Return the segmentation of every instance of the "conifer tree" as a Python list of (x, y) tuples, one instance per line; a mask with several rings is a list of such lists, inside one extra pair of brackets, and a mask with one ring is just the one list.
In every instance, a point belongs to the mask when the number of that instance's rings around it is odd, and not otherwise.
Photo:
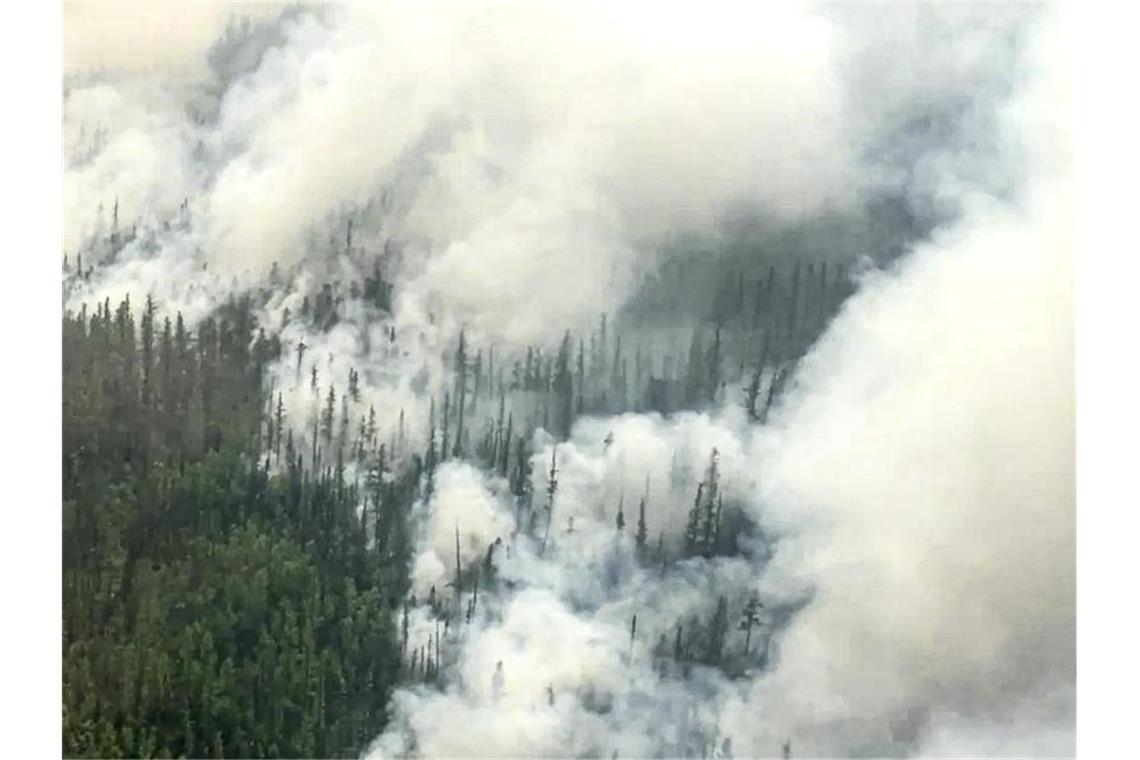
[(722, 596), (718, 598), (717, 608), (709, 625), (706, 642), (706, 661), (710, 664), (720, 664), (723, 654), (724, 643), (728, 630), (729, 623), (728, 618), (726, 597)]
[(702, 391), (706, 386), (706, 380), (708, 376), (703, 369), (701, 343), (699, 331), (694, 329), (691, 339), (686, 372), (685, 389), (686, 403), (690, 406), (694, 406), (702, 400)]
[(334, 386), (330, 385), (321, 421), (321, 431), (326, 443), (331, 445), (334, 429), (336, 392)]
[(801, 263), (798, 259), (794, 265), (793, 269), (791, 287), (791, 296), (788, 313), (787, 324), (787, 333), (789, 338), (794, 338), (797, 332), (800, 290), (800, 273)]
[(374, 405), (370, 405), (364, 434), (365, 440), (365, 445), (367, 449), (372, 449), (377, 430)]
[(283, 410), (283, 394), (279, 391), (278, 396), (275, 417), (275, 423), (274, 427), (276, 432), (276, 436), (274, 442), (274, 453), (276, 461), (280, 462), (280, 450), (281, 432), (283, 428), (284, 415)]
[[(502, 447), (502, 458), (500, 475), (506, 477), (508, 473), (509, 464), (508, 460), (509, 456), (513, 425), (513, 412), (508, 413), (507, 427), (504, 435)], [(521, 439), (519, 442), (521, 446)]]
[(338, 446), (342, 451), (346, 446), (350, 424), (348, 408), (348, 396), (342, 396), (341, 401), (341, 416), (338, 431)]
[(753, 593), (749, 598), (743, 610), (742, 617), (738, 626), (739, 629), (745, 631), (745, 648), (744, 653), (746, 656), (750, 654), (750, 644), (752, 629), (760, 622), (759, 611), (765, 606), (760, 602), (758, 594)]
[(348, 397), (350, 397), (354, 403), (358, 403), (360, 399), (359, 382), (359, 376), (355, 369), (350, 368), (348, 382)]
[(557, 444), (555, 444), (552, 451), (551, 467), (548, 476), (547, 495), (548, 499), (546, 508), (547, 516), (540, 554), (544, 554), (549, 534), (550, 525), (553, 519), (553, 509), (555, 496), (558, 484), (557, 477)]
[(446, 460), (450, 452), (449, 445), (450, 415), (451, 398), (449, 392), (445, 391), (444, 394), (442, 416), (441, 424), (442, 428), (442, 436), (440, 454), (441, 460)]
[(630, 655), (632, 659), (632, 657), (637, 628), (637, 615), (633, 614), (631, 622), (630, 635)]
[[(454, 449), (452, 455), (458, 458), (462, 456), (463, 448), (463, 437), (468, 366), (468, 361), (465, 336), (465, 331), (461, 328), (456, 356), (456, 394), (457, 400), (456, 421), (456, 436)], [(446, 404), (445, 406), (445, 419), (446, 417)], [(446, 435), (446, 422), (445, 424), (445, 437)]]
[(573, 420), (574, 412), (573, 382), (570, 368), (571, 354), (571, 339), (569, 331), (566, 331), (561, 342), (556, 362), (556, 368), (553, 383), (553, 389), (560, 416), (558, 420), (559, 431), (563, 436), (568, 437)]
[(150, 408), (152, 399), (152, 380), (151, 375), (154, 338), (154, 321), (155, 307), (152, 297), (148, 293), (141, 323), (142, 340), (141, 344), (142, 352), (142, 403), (145, 408)]
[(704, 482), (704, 499), (702, 529), (699, 543), (701, 552), (706, 557), (710, 557), (715, 548), (717, 537), (717, 506), (719, 494), (718, 450), (714, 447), (711, 452)]
[(704, 483), (700, 482), (698, 486), (693, 505), (689, 512), (684, 535), (685, 556), (695, 556), (700, 550), (700, 530), (701, 508)]
[(638, 523), (636, 534), (635, 543), (639, 556), (644, 557), (646, 546), (647, 534), (646, 509), (649, 490), (649, 479), (647, 475), (646, 480), (646, 488), (640, 501)]
[(159, 345), (159, 364), (162, 373), (160, 394), (163, 407), (167, 415), (173, 411), (174, 395), (173, 383), (175, 375), (174, 358), (174, 349), (171, 320), (166, 316), (163, 325), (163, 329)]
[(581, 416), (584, 412), (585, 373), (584, 350), (584, 342), (579, 338), (579, 345), (577, 361), (577, 386), (576, 415)]
[(721, 326), (719, 323), (715, 326), (714, 341), (709, 351), (705, 366), (708, 374), (706, 389), (708, 402), (715, 402), (721, 383)]

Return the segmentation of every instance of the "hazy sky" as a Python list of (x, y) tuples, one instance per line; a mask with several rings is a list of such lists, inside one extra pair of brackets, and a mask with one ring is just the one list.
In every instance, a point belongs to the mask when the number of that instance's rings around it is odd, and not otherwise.
[(223, 31), (228, 20), (236, 14), (254, 17), (268, 15), (285, 3), (268, 1), (172, 2), (161, 0), (149, 2), (118, 0), (64, 2), (64, 73), (91, 68), (138, 70), (157, 68), (188, 68), (205, 64), (202, 54)]

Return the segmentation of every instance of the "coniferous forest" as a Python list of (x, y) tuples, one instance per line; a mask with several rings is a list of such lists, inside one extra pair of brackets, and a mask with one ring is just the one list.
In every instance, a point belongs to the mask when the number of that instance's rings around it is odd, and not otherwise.
[[(798, 263), (777, 288), (775, 266), (768, 266), (746, 293), (717, 290), (707, 327), (697, 326), (679, 358), (624, 347), (603, 314), (589, 338), (566, 334), (556, 347), (529, 346), (494, 365), (495, 347), (472, 349), (462, 332), (444, 360), (454, 382), (429, 404), (425, 449), (410, 451), (399, 430), (382, 443), (374, 408), (363, 410), (357, 371), (324, 387), (314, 361), (303, 374), (304, 342), (287, 355), (279, 337), (256, 324), (254, 295), (233, 298), (190, 331), (180, 314), (160, 317), (152, 298), (133, 306), (129, 297), (64, 314), (64, 735), (67, 754), (87, 756), (340, 756), (357, 754), (384, 724), (388, 693), (400, 679), (432, 679), (440, 656), (407, 640), (410, 544), (409, 514), (413, 501), (430, 498), (435, 468), (443, 461), (464, 459), (509, 482), (521, 532), (539, 541), (548, 540), (559, 466), (554, 448), (545, 494), (534, 495), (532, 442), (537, 428), (568, 434), (578, 416), (640, 410), (669, 413), (722, 401), (729, 382), (741, 384), (740, 403), (751, 421), (765, 418), (793, 361), (848, 291), (843, 279), (828, 280), (825, 264), (809, 285)], [(717, 451), (713, 448), (698, 483), (682, 535), (649, 534), (645, 498), (615, 514), (615, 531), (629, 523), (643, 564), (661, 568), (691, 556), (735, 553), (736, 533), (747, 525), (717, 494)], [(697, 662), (742, 672), (746, 663), (723, 655), (731, 624), (723, 596), (708, 621), (678, 620), (674, 640), (655, 645), (659, 664)], [(377, 264), (362, 283), (322, 283), (295, 318), (317, 333), (335, 325), (346, 302), (362, 301), (382, 313), (388, 289)], [(318, 412), (299, 436), (267, 381), (267, 367), (297, 356), (296, 377)], [(482, 561), (454, 569), (453, 593), (468, 622), (480, 585), (494, 585), (492, 558), (503, 537), (495, 537)], [(760, 602), (740, 598), (740, 630), (752, 658), (751, 637)], [(431, 611), (448, 626), (458, 614), (432, 588)], [(65, 283), (71, 288), (92, 273), (66, 262)], [(122, 244), (116, 227), (103, 243), (114, 253)], [(674, 377), (653, 369), (674, 367)]]
[[(407, 588), (398, 545), (382, 553), (369, 546), (355, 505), (357, 488), (338, 471), (315, 473), (289, 437), (283, 444), (261, 425), (263, 367), (281, 351), (278, 342), (256, 331), (246, 303), (230, 304), (191, 333), (180, 319), (157, 322), (151, 303), (135, 314), (126, 299), (112, 309), (108, 302), (64, 320), (64, 738), (66, 754), (88, 756), (337, 756), (354, 753), (383, 719), (388, 690), (400, 672), (400, 650), (391, 613)], [(272, 475), (258, 452), (272, 448), (284, 458)]]
[(65, 757), (682, 758), (904, 756), (1066, 756), (1074, 747), (1075, 681), (1071, 280), (1063, 189), (1067, 170), (1047, 35), (1057, 24), (1048, 8), (759, 6), (751, 10), (551, 2), (117, 5), (99, 0), (65, 9), (62, 301), (62, 744)]

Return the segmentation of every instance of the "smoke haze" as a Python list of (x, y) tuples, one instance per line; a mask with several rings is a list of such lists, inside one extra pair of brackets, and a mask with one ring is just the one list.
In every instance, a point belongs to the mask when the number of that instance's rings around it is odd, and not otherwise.
[[(316, 433), (309, 370), (320, 390), (359, 370), (361, 395), (399, 462), (431, 442), (457, 336), (514, 353), (618, 313), (660, 269), (663, 248), (688, 233), (715, 237), (742, 216), (778, 232), (839, 219), (840, 229), (889, 227), (906, 241), (901, 256), (837, 246), (809, 254), (859, 259), (853, 292), (802, 358), (763, 423), (749, 419), (734, 386), (702, 410), (579, 417), (564, 439), (536, 420), (529, 463), (534, 501), (550, 511), (549, 537), (531, 535), (507, 478), (456, 458), (441, 464), (413, 508), (408, 642), (437, 649), (439, 681), (401, 685), (368, 756), (779, 756), (786, 741), (797, 756), (1068, 756), (1075, 751), (1074, 430), (1070, 101), (1064, 11), (1049, 7), (918, 4), (900, 6), (467, 2), (432, 2), (307, 6), (195, 5), (187, 21), (129, 45), (116, 15), (67, 5), (65, 111), (65, 250), (101, 267), (64, 293), (67, 309), (128, 293), (195, 322), (234, 294), (272, 290), (259, 315), (288, 349), (266, 372), (300, 440)], [(383, 251), (396, 287), (390, 310), (348, 304), (327, 331), (287, 319), (321, 283), (368, 274), (356, 250)], [(732, 556), (683, 556), (682, 536), (715, 448), (724, 519), (740, 528)], [(695, 621), (713, 617), (726, 598), (732, 667), (681, 666), (668, 657)], [(496, 587), (455, 593), (456, 562), (493, 567)], [(763, 623), (745, 634), (736, 624), (752, 594), (764, 604)], [(132, 238), (114, 253), (97, 243), (114, 225)], [(905, 225), (873, 207), (885, 198), (904, 210)], [(455, 612), (442, 633), (432, 604)], [(253, 17), (244, 27), (229, 20), (234, 9)], [(648, 537), (636, 538), (643, 503)]]

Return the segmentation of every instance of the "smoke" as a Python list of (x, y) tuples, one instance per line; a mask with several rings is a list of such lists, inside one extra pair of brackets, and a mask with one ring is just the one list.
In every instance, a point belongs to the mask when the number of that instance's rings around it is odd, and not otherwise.
[(175, 72), (193, 72), (204, 65), (203, 51), (217, 39), (235, 14), (256, 18), (278, 11), (284, 3), (226, 1), (206, 3), (187, 3), (161, 2), (141, 4), (124, 0), (95, 0), (91, 2), (67, 3), (64, 8), (64, 69), (67, 74), (96, 70), (124, 72), (160, 72), (165, 75)]
[[(537, 509), (551, 509), (549, 540), (532, 539), (506, 482), (458, 462), (443, 463), (413, 514), (416, 540), (407, 646), (440, 666), (439, 685), (405, 684), (393, 697), (391, 725), (369, 751), (380, 756), (777, 755), (788, 740), (797, 755), (1071, 754), (1074, 710), (1073, 404), (1071, 252), (1067, 94), (1058, 10), (913, 4), (889, 13), (858, 7), (427, 2), (274, 9), (214, 47), (208, 72), (184, 73), (188, 54), (220, 29), (220, 10), (202, 14), (168, 52), (95, 61), (76, 44), (65, 100), (66, 247), (106, 263), (67, 296), (68, 307), (128, 292), (194, 318), (263, 279), (274, 261), (289, 273), (260, 318), (280, 333), (286, 356), (268, 371), (294, 429), (303, 435), (318, 423), (308, 373), (344, 392), (350, 369), (361, 373), (359, 409), (372, 407), (386, 436), (406, 435), (408, 450), (424, 448), (427, 399), (447, 386), (444, 352), (464, 324), (475, 341), (551, 339), (621, 305), (654, 264), (661, 241), (680, 231), (715, 229), (728, 212), (756, 211), (773, 225), (859, 211), (865, 199), (898, 194), (933, 233), (888, 270), (870, 272), (796, 372), (787, 397), (764, 426), (749, 425), (741, 410), (580, 419), (564, 443), (537, 432), (531, 484)], [(399, 285), (391, 312), (349, 303), (329, 331), (286, 320), (322, 282), (361, 275), (361, 258), (339, 246), (346, 218), (356, 221), (358, 249), (400, 252), (386, 261)], [(733, 556), (680, 558), (686, 522), (715, 448), (725, 512), (742, 530)], [(676, 665), (669, 654), (716, 617), (723, 597), (729, 626), (721, 664)], [(486, 561), (496, 586), (454, 589), (457, 530), (460, 566)], [(111, 253), (90, 242), (109, 232), (114, 198), (126, 244)], [(753, 593), (766, 610), (756, 632), (736, 628)], [(436, 604), (454, 605), (453, 622), (441, 633), (426, 601), (434, 587)], [(644, 498), (648, 539), (635, 539)], [(554, 462), (558, 488), (546, 497)]]
[[(119, 223), (129, 228), (127, 220), (142, 214), (144, 210), (176, 208), (192, 175), (182, 127), (165, 116), (162, 110), (174, 107), (169, 95), (144, 85), (128, 86), (98, 83), (69, 90), (64, 101), (66, 173), (64, 187), (64, 244), (66, 250), (74, 252), (94, 235), (108, 233), (113, 224), (116, 203), (120, 212)], [(150, 98), (158, 106), (151, 110), (143, 101)]]
[(576, 425), (570, 440), (556, 448), (549, 442), (534, 459), (535, 492), (545, 493), (552, 456), (558, 459), (560, 497), (567, 503), (558, 505), (558, 524), (563, 527), (569, 518), (594, 520), (608, 528), (613, 527), (620, 504), (632, 536), (641, 500), (645, 499), (655, 541), (660, 530), (674, 543), (683, 532), (697, 483), (703, 479), (713, 449), (717, 450), (722, 491), (732, 496), (748, 494), (754, 484), (742, 439), (748, 435), (742, 410), (733, 409), (715, 421), (706, 414), (682, 413), (665, 422), (660, 416), (628, 414), (613, 418), (586, 418)]
[[(499, 340), (551, 339), (621, 305), (652, 262), (664, 235), (713, 228), (729, 209), (763, 212), (772, 226), (838, 212), (858, 214), (866, 199), (902, 191), (919, 212), (941, 218), (955, 214), (954, 193), (936, 191), (953, 170), (973, 181), (1009, 182), (1013, 161), (993, 148), (992, 104), (1005, 96), (1015, 59), (1017, 33), (1031, 9), (915, 6), (890, 15), (796, 4), (743, 8), (738, 4), (492, 3), (436, 2), (317, 6), (240, 5), (247, 19), (206, 49), (234, 9), (225, 4), (195, 5), (176, 32), (153, 33), (136, 45), (130, 29), (167, 28), (149, 16), (128, 29), (120, 4), (69, 7), (69, 82), (65, 92), (65, 151), (74, 158), (65, 181), (65, 249), (73, 254), (109, 225), (110, 207), (118, 201), (121, 223), (174, 217), (188, 200), (200, 263), (247, 286), (267, 274), (272, 263), (318, 270), (334, 255), (327, 246), (330, 225), (355, 216), (362, 246), (375, 252), (394, 240), (402, 244), (400, 305), (407, 311), (447, 317)], [(181, 260), (188, 246), (173, 240), (131, 255)], [(163, 279), (137, 280), (129, 270), (120, 285), (140, 298)], [(76, 309), (88, 295), (80, 290), (68, 303)]]
[[(561, 450), (555, 524), (573, 515), (575, 532), (558, 537), (560, 552), (536, 558), (523, 540), (506, 572), (525, 587), (459, 634), (441, 691), (412, 686), (395, 698), (396, 720), (373, 750), (382, 757), (413, 750), (428, 756), (513, 755), (777, 755), (785, 742), (807, 756), (891, 755), (970, 756), (1064, 755), (1074, 753), (1075, 617), (1072, 248), (1067, 70), (1059, 20), (1038, 25), (1026, 49), (1027, 74), (1023, 87), (993, 118), (1027, 185), (1013, 200), (969, 170), (945, 173), (938, 191), (962, 210), (961, 216), (888, 271), (870, 273), (797, 372), (791, 392), (768, 426), (748, 432), (734, 419), (683, 416), (670, 422), (638, 416), (582, 421)], [(686, 444), (722, 450), (771, 549), (727, 561), (693, 558), (659, 577), (634, 564), (628, 536), (613, 528), (614, 491), (636, 494), (644, 473), (669, 483), (662, 469)], [(775, 608), (781, 600), (800, 607), (777, 632), (770, 668), (733, 679), (705, 667), (683, 681), (662, 675), (629, 634), (631, 616), (653, 635), (709, 605), (719, 594), (737, 598), (751, 589)], [(677, 492), (659, 518), (675, 527), (681, 506)], [(512, 690), (494, 691), (498, 662)], [(542, 701), (543, 684), (558, 684), (553, 700)], [(538, 474), (552, 455), (548, 448), (534, 463)], [(612, 444), (598, 444), (605, 431), (614, 431)]]
[(511, 514), (498, 506), (505, 501), (506, 484), (499, 480), (486, 485), (480, 471), (466, 463), (447, 462), (436, 471), (434, 480), (435, 490), (429, 502), (420, 504), (416, 515), (422, 522), (418, 545), (423, 548), (412, 570), (412, 588), (417, 596), (426, 597), (432, 585), (441, 590), (452, 575), (455, 559), (465, 565), (480, 559), (495, 540), (511, 533), (515, 527)]
[(919, 740), (931, 721), (952, 719), (967, 741), (958, 752), (970, 755), (968, 722), (1002, 722), (1016, 739), (1016, 711), (1046, 698), (1060, 702), (1048, 713), (1069, 731), (1059, 731), (1051, 752), (1072, 753), (1075, 625), (1073, 363), (1069, 206), (1051, 200), (1026, 212), (980, 211), (949, 239), (917, 250), (899, 271), (868, 284), (802, 368), (799, 388), (761, 452), (762, 521), (783, 533), (772, 560), (775, 575), (804, 579), (818, 594), (783, 636), (780, 666), (739, 706), (738, 726), (798, 736), (811, 754), (842, 754), (864, 745), (874, 751)]
[[(147, 36), (170, 41), (161, 57), (134, 43), (121, 5), (68, 10), (71, 37), (100, 41), (89, 50), (76, 43), (65, 91), (65, 251), (95, 271), (68, 286), (67, 308), (128, 294), (136, 304), (153, 295), (161, 314), (182, 311), (190, 326), (229, 296), (264, 282), (273, 262), (293, 275), (278, 287), (292, 290), (260, 321), (280, 326), (283, 306), (297, 314), (304, 296), (330, 280), (362, 280), (382, 253), (385, 277), (398, 283), (391, 317), (400, 350), (385, 345), (377, 312), (348, 315), (332, 337), (294, 325), (283, 338), (290, 358), (273, 370), (277, 389), (290, 391), (290, 420), (305, 420), (310, 413), (291, 353), (303, 341), (319, 361), (323, 388), (330, 377), (342, 390), (349, 367), (361, 372), (366, 397), (391, 432), (401, 409), (418, 430), (427, 414), (421, 391), (437, 387), (440, 354), (464, 324), (476, 344), (552, 341), (619, 307), (653, 265), (662, 240), (686, 229), (709, 230), (730, 210), (763, 213), (769, 239), (778, 240), (780, 225), (858, 209), (867, 197), (905, 191), (919, 209), (934, 192), (923, 177), (1000, 166), (999, 177), (1014, 175), (1009, 157), (987, 149), (991, 108), (1015, 67), (1010, 38), (1026, 13), (953, 7), (880, 16), (797, 4), (743, 9), (735, 4), (491, 3), (440, 2), (240, 7), (246, 22), (232, 23), (225, 5), (192, 9), (178, 31)], [(340, 246), (348, 218), (356, 223), (356, 255)], [(121, 246), (107, 246), (114, 207)]]
[[(257, 70), (238, 82), (224, 99), (211, 143), (223, 156), (209, 191), (208, 214), (218, 262), (264, 269), (272, 260), (297, 261), (305, 256), (304, 230), (345, 206), (359, 208), (387, 189), (398, 199), (387, 215), (389, 233), (410, 241), (413, 277), (405, 290), (503, 338), (543, 336), (546, 324), (571, 326), (621, 302), (646, 251), (639, 241), (680, 224), (707, 224), (728, 201), (747, 201), (793, 216), (815, 211), (852, 181), (853, 169), (844, 164), (842, 100), (832, 79), (825, 24), (806, 8), (771, 10), (772, 17), (749, 18), (768, 44), (750, 49), (754, 39), (692, 50), (688, 24), (699, 17), (690, 10), (665, 10), (651, 29), (600, 4), (500, 3), (492, 6), (441, 2), (350, 6), (333, 10), (326, 22), (304, 16), (290, 26), (286, 45), (270, 50)], [(799, 138), (794, 148), (778, 138), (794, 129)], [(703, 32), (715, 39), (724, 29), (719, 23)]]
[[(915, 742), (921, 753), (1072, 753), (1075, 667), (1074, 449), (1071, 154), (1069, 141), (1067, 61), (1058, 26), (1043, 26), (1027, 51), (1037, 75), (1002, 115), (1008, 134), (1032, 160), (1032, 182), (1016, 205), (999, 204), (984, 196), (964, 200), (971, 209), (962, 221), (913, 253), (897, 270), (870, 279), (802, 367), (796, 390), (762, 453), (762, 521), (788, 529), (772, 560), (781, 573), (809, 579), (818, 596), (785, 633), (780, 666), (737, 706), (739, 726), (796, 733), (812, 753), (826, 754)], [(831, 731), (809, 730), (804, 714)]]
[[(516, 512), (501, 480), (484, 478), (466, 465), (444, 465), (440, 470), (415, 564), (418, 600), (426, 597), (421, 583), (430, 578), (433, 597), (472, 611), (452, 618), (441, 651), (447, 675), (444, 688), (410, 686), (395, 693), (393, 726), (372, 749), (382, 757), (413, 751), (431, 757), (608, 755), (613, 751), (644, 757), (671, 745), (676, 755), (692, 748), (691, 726), (714, 718), (712, 705), (693, 716), (695, 694), (715, 695), (730, 686), (710, 669), (699, 668), (687, 679), (662, 675), (668, 666), (659, 645), (667, 636), (671, 647), (676, 620), (707, 614), (719, 595), (747, 592), (755, 566), (742, 557), (684, 561), (665, 570), (637, 561), (635, 498), (625, 501), (630, 519), (625, 531), (614, 528), (619, 496), (605, 490), (620, 491), (621, 478), (638, 459), (675, 450), (681, 458), (707, 443), (736, 442), (729, 422), (692, 414), (675, 426), (659, 419), (628, 416), (614, 422), (612, 444), (597, 439), (597, 420), (578, 426), (572, 440), (559, 446), (558, 488), (553, 501), (555, 525), (546, 541), (516, 530)], [(456, 577), (450, 559), (458, 529), (462, 564), (486, 554), (494, 569), (492, 586), (473, 594), (469, 586), (455, 602), (442, 581)], [(655, 533), (682, 492), (691, 495), (689, 478), (678, 474), (675, 488), (665, 476), (647, 500)], [(413, 647), (431, 640), (431, 628), (420, 623), (408, 637)], [(533, 457), (536, 471), (550, 461), (553, 441)], [(681, 722), (673, 732), (663, 728), (659, 721), (673, 714)], [(699, 473), (707, 463), (708, 450), (691, 462)], [(739, 461), (728, 454), (725, 481)]]
[[(324, 256), (310, 235), (347, 210), (376, 217), (386, 239), (397, 238), (408, 246), (407, 299), (446, 307), (456, 317), (504, 338), (547, 337), (547, 325), (572, 326), (622, 302), (662, 233), (710, 225), (728, 204), (743, 204), (794, 219), (850, 203), (860, 183), (846, 94), (838, 81), (832, 26), (813, 8), (798, 5), (749, 11), (667, 4), (650, 12), (587, 4), (501, 2), (490, 5), (442, 1), (410, 4), (360, 4), (284, 11), (237, 30), (212, 49), (213, 74), (197, 81), (170, 73), (158, 81), (125, 60), (109, 73), (76, 73), (66, 95), (69, 152), (79, 152), (93, 130), (101, 130), (88, 159), (68, 172), (65, 246), (75, 250), (94, 231), (92, 198), (119, 199), (122, 219), (171, 212), (189, 196), (210, 266), (246, 278), (264, 275), (273, 261), (288, 265)], [(202, 15), (185, 33), (217, 25), (217, 10)]]
[[(65, 304), (69, 309), (128, 294), (136, 304), (154, 295), (160, 315), (182, 311), (190, 326), (235, 293), (264, 284), (272, 263), (292, 274), (261, 322), (282, 326), (284, 307), (297, 314), (304, 296), (331, 280), (362, 279), (372, 268), (365, 255), (385, 254), (385, 277), (399, 283), (391, 316), (366, 311), (348, 314), (331, 334), (287, 325), (282, 338), (289, 357), (270, 371), (276, 388), (288, 396), (287, 416), (300, 434), (314, 414), (292, 353), (304, 342), (320, 374), (319, 388), (343, 387), (350, 367), (361, 372), (366, 404), (374, 407), (387, 434), (405, 411), (410, 431), (422, 437), (426, 411), (423, 391), (439, 388), (439, 356), (464, 324), (475, 342), (503, 347), (556, 338), (618, 308), (651, 265), (661, 237), (679, 229), (709, 227), (730, 204), (742, 204), (785, 219), (803, 218), (852, 201), (859, 179), (832, 47), (833, 27), (814, 9), (800, 5), (754, 11), (665, 5), (650, 12), (587, 4), (499, 2), (492, 5), (442, 2), (260, 7), (245, 24), (228, 23), (221, 6), (192, 14), (173, 38), (162, 56), (135, 45), (118, 6), (69, 14), (70, 35), (100, 41), (93, 52), (76, 45), (65, 90), (65, 251), (94, 271), (68, 285)], [(356, 256), (340, 247), (346, 218), (356, 222)], [(399, 337), (397, 349), (383, 339), (383, 318)], [(206, 49), (207, 29), (219, 34), (225, 21), (226, 35)], [(190, 65), (194, 47), (207, 66)]]

